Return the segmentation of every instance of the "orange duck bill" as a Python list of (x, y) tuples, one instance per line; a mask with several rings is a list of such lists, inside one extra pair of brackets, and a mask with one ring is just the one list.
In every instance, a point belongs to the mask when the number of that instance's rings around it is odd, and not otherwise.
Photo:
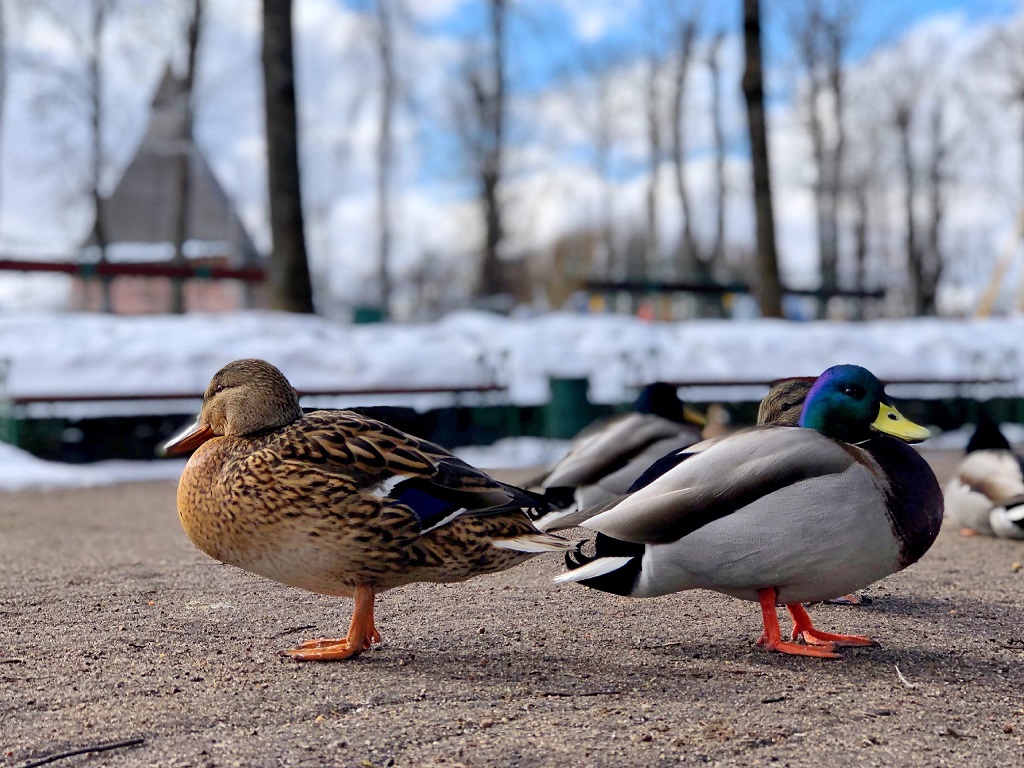
[(877, 642), (866, 636), (834, 634), (820, 631), (814, 628), (809, 615), (800, 604), (785, 605), (793, 620), (792, 640), (803, 639), (806, 644), (782, 640), (776, 609), (777, 591), (773, 588), (757, 590), (761, 607), (764, 631), (757, 644), (766, 649), (788, 654), (826, 658), (840, 658), (834, 651), (837, 646), (875, 646)]
[(162, 446), (160, 454), (164, 456), (177, 456), (194, 450), (214, 436), (213, 428), (198, 419)]

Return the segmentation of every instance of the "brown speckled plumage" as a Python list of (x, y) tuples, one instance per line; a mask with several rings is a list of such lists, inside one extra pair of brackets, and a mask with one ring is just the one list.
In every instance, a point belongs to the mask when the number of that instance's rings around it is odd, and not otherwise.
[[(566, 548), (569, 542), (537, 530), (522, 508), (535, 505), (538, 500), (469, 466), (437, 446), (348, 411), (319, 411), (303, 415), (293, 389), (279, 371), (261, 360), (242, 360), (229, 364), (215, 376), (205, 396), (197, 436), (174, 440), (169, 447), (198, 447), (184, 470), (178, 489), (178, 509), (183, 529), (198, 547), (216, 559), (295, 587), (329, 595), (357, 596), (360, 589), (371, 596), (368, 633), (377, 635), (372, 625), (372, 594), (416, 581), (452, 582), (509, 568), (540, 552)], [(296, 648), (296, 658), (344, 658), (370, 645), (366, 637), (356, 638), (351, 630), (348, 638), (332, 642), (345, 647), (330, 656), (323, 652), (326, 641), (314, 641), (317, 656)]]

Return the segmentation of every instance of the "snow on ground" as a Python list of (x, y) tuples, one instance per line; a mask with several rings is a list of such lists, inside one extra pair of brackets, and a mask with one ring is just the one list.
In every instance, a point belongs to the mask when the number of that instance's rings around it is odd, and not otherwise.
[[(1020, 355), (1024, 318), (965, 320), (935, 318), (854, 323), (753, 320), (656, 323), (625, 316), (558, 313), (509, 318), (478, 312), (458, 312), (436, 323), (349, 325), (314, 317), (265, 312), (239, 314), (134, 317), (61, 313), (0, 316), (0, 396), (200, 394), (217, 368), (239, 357), (262, 357), (278, 365), (299, 390), (382, 389), (397, 387), (465, 387), (497, 383), (507, 387), (507, 400), (524, 406), (547, 403), (551, 377), (588, 377), (593, 402), (628, 402), (637, 387), (651, 380), (764, 382), (788, 376), (816, 374), (838, 362), (863, 364), (883, 379), (1006, 379), (1010, 382), (980, 393), (1024, 395), (1024, 363)], [(181, 466), (170, 462), (106, 462), (83, 467), (49, 464), (0, 445), (0, 488), (40, 485), (85, 485), (133, 478), (177, 476)], [(462, 455), (478, 466), (523, 466), (547, 463), (565, 448), (556, 442), (514, 440), (485, 449), (465, 449)], [(687, 387), (681, 393), (692, 400), (760, 397), (765, 387), (757, 385), (737, 388)], [(347, 398), (329, 404), (403, 403), (425, 408), (446, 400), (445, 396), (398, 397), (382, 394)], [(123, 404), (94, 403), (87, 405), (33, 406), (53, 415), (100, 415), (126, 412)], [(195, 412), (198, 400), (186, 398), (172, 403), (151, 401), (131, 404), (134, 413)], [(917, 385), (890, 386), (892, 395), (907, 396), (925, 391)], [(932, 396), (945, 396), (957, 388), (939, 387)], [(947, 438), (961, 445), (967, 437)]]
[(19, 448), (0, 442), (0, 490), (13, 491), (35, 488), (63, 488), (84, 487), (160, 479), (178, 479), (185, 464), (185, 460), (137, 461), (106, 461), (90, 464), (74, 465), (42, 460)]
[(549, 377), (589, 377), (594, 402), (618, 402), (630, 399), (631, 389), (649, 381), (764, 381), (794, 375), (811, 375), (841, 361), (862, 364), (884, 379), (1011, 378), (1016, 392), (1024, 394), (1024, 366), (1021, 359), (1024, 318), (965, 320), (935, 318), (854, 323), (757, 320), (733, 321), (646, 322), (629, 316), (556, 313), (511, 319), (481, 312), (458, 312), (436, 323), (359, 325), (342, 324), (315, 317), (266, 312), (236, 314), (132, 317), (85, 314), (0, 315), (0, 365), (8, 362), (7, 395), (201, 393), (218, 367), (240, 357), (263, 357), (279, 366), (299, 390), (366, 388), (474, 386), (498, 382), (507, 386), (510, 400), (521, 405), (542, 404), (549, 398)]

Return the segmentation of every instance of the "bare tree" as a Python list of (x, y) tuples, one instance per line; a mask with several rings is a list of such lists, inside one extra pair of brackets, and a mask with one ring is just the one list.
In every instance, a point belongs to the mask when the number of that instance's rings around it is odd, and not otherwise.
[(919, 314), (936, 314), (938, 287), (942, 278), (945, 261), (942, 244), (942, 232), (946, 209), (947, 191), (949, 180), (949, 167), (950, 144), (946, 133), (945, 98), (939, 97), (932, 101), (928, 127), (928, 155), (926, 167), (926, 180), (928, 193), (926, 230), (924, 247), (921, 251), (922, 264), (917, 269), (918, 289), (915, 296), (916, 302), (915, 311)]
[(711, 115), (714, 152), (714, 179), (715, 217), (714, 232), (709, 254), (709, 272), (716, 264), (720, 264), (724, 261), (725, 241), (725, 225), (727, 193), (725, 170), (727, 151), (722, 104), (722, 83), (721, 50), (726, 34), (719, 32), (711, 40), (708, 46), (706, 63), (709, 71), (711, 92)]
[(900, 96), (893, 106), (893, 123), (897, 133), (904, 197), (904, 227), (905, 247), (911, 295), (911, 311), (915, 314), (921, 314), (921, 294), (920, 290), (923, 280), (923, 258), (920, 246), (915, 211), (915, 200), (918, 194), (918, 181), (913, 152), (912, 131), (915, 102), (909, 95), (909, 91)]
[(662, 156), (662, 122), (659, 80), (660, 62), (658, 55), (653, 49), (649, 49), (646, 55), (644, 89), (645, 123), (649, 169), (646, 196), (646, 217), (644, 271), (643, 277), (655, 275), (660, 253), (659, 240), (659, 193), (660, 171)]
[[(0, 0), (0, 158), (3, 158), (4, 130), (3, 132), (8, 84), (8, 38), (7, 3)], [(2, 205), (0, 205), (0, 233), (2, 233)]]
[(608, 278), (621, 277), (622, 268), (616, 231), (615, 212), (615, 185), (613, 179), (613, 165), (618, 129), (618, 119), (623, 110), (619, 97), (622, 91), (615, 87), (617, 70), (622, 61), (621, 52), (615, 48), (605, 45), (582, 49), (576, 63), (580, 69), (566, 80), (574, 99), (578, 102), (578, 117), (590, 144), (593, 169), (601, 183), (598, 216), (600, 235), (598, 251), (604, 258), (595, 265)]
[(685, 123), (687, 107), (687, 80), (693, 57), (698, 28), (697, 18), (691, 17), (681, 21), (678, 31), (678, 42), (672, 81), (672, 90), (671, 151), (676, 188), (683, 220), (680, 254), (680, 265), (685, 273), (703, 276), (703, 262), (694, 229), (692, 203), (685, 173), (686, 157)]
[(890, 121), (896, 133), (896, 148), (903, 195), (904, 242), (909, 290), (909, 311), (915, 315), (933, 314), (936, 310), (937, 291), (944, 267), (941, 238), (949, 185), (952, 181), (950, 170), (950, 152), (956, 141), (956, 135), (949, 135), (945, 117), (946, 104), (955, 96), (954, 81), (935, 66), (942, 41), (935, 39), (900, 51), (892, 66), (899, 67), (899, 79), (887, 78), (884, 90), (888, 96)]
[(476, 291), (479, 296), (495, 296), (504, 293), (506, 288), (500, 256), (504, 235), (503, 204), (501, 199), (507, 116), (506, 92), (507, 68), (506, 56), (508, 0), (487, 0), (487, 28), (483, 52), (467, 59), (464, 70), (469, 102), (457, 104), (456, 124), (477, 184), (484, 225), (484, 238), (479, 276)]
[[(90, 9), (91, 19), (86, 64), (86, 94), (88, 102), (90, 130), (90, 155), (89, 194), (93, 203), (94, 216), (91, 238), (98, 251), (100, 264), (108, 260), (108, 239), (106, 229), (106, 212), (101, 187), (106, 161), (103, 143), (105, 127), (103, 62), (104, 34), (109, 12), (113, 10), (116, 0), (95, 0)], [(102, 311), (113, 312), (110, 277), (102, 276), (100, 280), (102, 295)]]
[(385, 317), (389, 314), (391, 287), (389, 272), (391, 257), (391, 188), (394, 163), (394, 152), (393, 119), (397, 96), (397, 79), (394, 46), (394, 25), (392, 0), (375, 0), (375, 41), (381, 81), (378, 127), (376, 192), (377, 196), (378, 274), (380, 296), (380, 307)]
[(745, 63), (742, 85), (747, 106), (748, 128), (750, 143), (756, 225), (757, 253), (756, 257), (757, 291), (762, 315), (766, 317), (782, 317), (782, 291), (779, 273), (772, 202), (768, 144), (764, 105), (763, 59), (761, 40), (761, 13), (759, 0), (743, 0)]
[[(203, 0), (191, 0), (191, 6), (186, 26), (186, 64), (182, 80), (183, 116), (178, 151), (178, 189), (173, 263), (180, 266), (186, 265), (185, 245), (189, 230), (189, 213), (191, 206), (192, 172), (194, 136), (194, 87), (197, 55), (202, 25)], [(180, 314), (185, 312), (185, 280), (176, 277), (172, 282), (171, 312)]]
[[(801, 0), (790, 13), (790, 29), (807, 81), (805, 108), (808, 134), (810, 138), (814, 169), (813, 192), (822, 289), (838, 288), (839, 260), (839, 207), (846, 135), (843, 114), (845, 102), (845, 58), (856, 10), (854, 5), (825, 0)], [(823, 311), (827, 300), (822, 299), (819, 305)]]
[(271, 305), (275, 308), (293, 312), (312, 313), (314, 310), (304, 231), (298, 156), (298, 137), (294, 74), (291, 0), (263, 0), (263, 26), (262, 65), (264, 81), (270, 214), (270, 220), (273, 248), (270, 264)]
[(1016, 21), (994, 31), (985, 45), (980, 47), (976, 60), (978, 66), (993, 75), (990, 80), (992, 89), (995, 93), (995, 98), (1015, 109), (1017, 122), (1017, 134), (1019, 145), (1019, 152), (1022, 164), (1020, 180), (1019, 195), (1024, 196), (1024, 25)]

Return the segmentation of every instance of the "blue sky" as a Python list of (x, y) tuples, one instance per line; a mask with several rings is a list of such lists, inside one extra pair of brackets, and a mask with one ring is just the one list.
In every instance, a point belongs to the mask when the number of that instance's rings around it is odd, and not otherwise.
[[(741, 0), (694, 0), (690, 3), (659, 0), (637, 1), (633, 12), (615, 14), (619, 23), (610, 26), (599, 38), (581, 41), (579, 12), (586, 4), (543, 0), (521, 0), (513, 3), (509, 18), (510, 47), (516, 68), (517, 87), (527, 91), (540, 90), (572, 66), (579, 53), (581, 44), (588, 47), (637, 50), (640, 39), (657, 37), (656, 31), (669, 27), (663, 9), (675, 6), (696, 9), (704, 34), (739, 33)], [(969, 24), (1007, 17), (1020, 5), (1016, 0), (837, 0), (856, 4), (859, 8), (851, 55), (858, 58), (880, 43), (891, 39), (922, 20), (939, 14), (960, 13)], [(426, 22), (423, 29), (435, 35), (468, 38), (479, 36), (487, 23), (486, 4), (483, 0), (464, 0), (452, 4), (452, 11)], [(789, 1), (762, 0), (768, 34), (768, 56), (787, 56), (789, 43), (785, 34), (783, 15), (794, 4)], [(585, 11), (591, 15), (603, 5), (628, 6), (630, 2), (606, 3), (596, 1)], [(357, 8), (366, 7), (366, 0), (339, 0), (342, 4)]]

